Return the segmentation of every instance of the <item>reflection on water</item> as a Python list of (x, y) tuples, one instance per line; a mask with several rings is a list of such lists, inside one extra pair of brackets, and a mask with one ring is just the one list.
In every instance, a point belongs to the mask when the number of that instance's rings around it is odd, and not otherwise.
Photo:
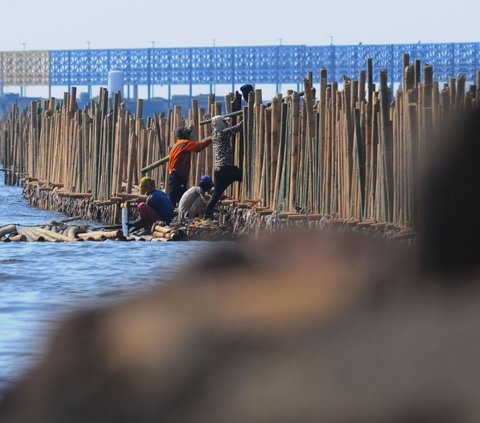
[[(114, 301), (166, 282), (171, 276), (190, 260), (215, 245), (207, 242), (164, 243), (104, 241), (106, 242), (52, 243), (0, 243), (0, 396), (8, 384), (38, 358), (52, 326), (65, 314), (96, 302), (102, 303)], [(45, 223), (53, 219), (60, 220), (66, 216), (60, 213), (38, 210), (29, 206), (21, 196), (21, 188), (5, 186), (0, 173), (0, 226), (11, 223), (26, 224)]]

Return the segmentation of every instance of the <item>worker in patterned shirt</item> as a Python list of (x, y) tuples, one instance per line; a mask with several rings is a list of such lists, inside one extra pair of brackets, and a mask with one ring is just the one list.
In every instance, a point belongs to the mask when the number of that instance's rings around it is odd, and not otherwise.
[(190, 141), (191, 129), (186, 127), (180, 127), (175, 131), (176, 141), (170, 152), (168, 171), (168, 184), (167, 193), (173, 205), (176, 206), (187, 188), (188, 179), (190, 171), (191, 152), (199, 153), (211, 144), (211, 138), (209, 137), (198, 142)]
[(233, 135), (241, 131), (243, 126), (243, 121), (234, 126), (228, 128), (228, 123), (224, 116), (216, 116), (212, 118), (212, 133), (211, 137), (212, 141), (214, 156), (214, 189), (213, 194), (207, 205), (204, 218), (212, 218), (214, 208), (217, 203), (228, 186), (235, 181), (242, 182), (242, 171), (237, 166), (233, 165), (233, 151), (231, 139)]

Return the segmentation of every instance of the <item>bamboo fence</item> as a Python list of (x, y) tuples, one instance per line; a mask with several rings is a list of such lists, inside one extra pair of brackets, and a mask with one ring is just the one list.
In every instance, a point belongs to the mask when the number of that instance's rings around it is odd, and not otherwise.
[[(260, 203), (264, 211), (293, 212), (370, 222), (381, 222), (410, 227), (414, 225), (416, 197), (415, 187), (417, 164), (421, 158), (431, 129), (451, 116), (480, 103), (476, 88), (480, 80), (479, 71), (476, 83), (466, 90), (465, 77), (452, 78), (441, 88), (433, 79), (433, 69), (416, 60), (411, 63), (408, 55), (403, 55), (404, 81), (393, 97), (385, 69), (380, 72), (378, 89), (373, 83), (372, 62), (370, 58), (356, 80), (345, 76), (340, 88), (338, 82), (328, 83), (326, 69), (320, 69), (320, 84), (315, 88), (311, 72), (304, 80), (304, 96), (290, 90), (287, 95), (277, 94), (268, 105), (264, 103), (261, 90), (252, 91), (243, 106), (240, 94), (229, 93), (222, 103), (210, 94), (207, 111), (199, 107), (194, 99), (185, 119), (179, 106), (164, 114), (142, 118), (142, 100), (138, 100), (136, 113), (127, 111), (118, 92), (110, 98), (106, 89), (101, 89), (98, 101), (93, 101), (81, 111), (76, 105), (76, 88), (64, 94), (63, 100), (33, 101), (29, 110), (19, 111), (16, 106), (0, 119), (0, 160), (3, 164), (6, 183), (15, 184), (23, 177), (33, 178), (42, 189), (56, 189), (57, 194), (66, 197), (86, 199), (86, 203), (120, 203), (132, 193), (142, 175), (141, 169), (167, 155), (174, 141), (174, 131), (179, 126), (193, 126), (193, 139), (198, 140), (211, 135), (211, 125), (201, 123), (224, 110), (228, 113), (238, 111), (243, 121), (243, 131), (233, 139), (235, 163), (242, 168), (244, 175), (243, 183), (235, 185), (226, 192), (240, 202)], [(196, 184), (201, 174), (213, 174), (213, 149), (209, 148), (198, 154), (193, 154), (189, 185)], [(165, 165), (147, 172), (161, 188), (166, 185), (167, 171)]]

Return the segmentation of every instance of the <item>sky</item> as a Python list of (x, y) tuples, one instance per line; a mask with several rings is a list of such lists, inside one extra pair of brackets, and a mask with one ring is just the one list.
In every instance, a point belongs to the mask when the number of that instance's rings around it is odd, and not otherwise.
[(273, 45), (278, 44), (291, 45), (300, 44), (313, 45), (342, 44), (362, 44), (451, 42), (480, 41), (480, 0), (458, 0), (446, 3), (441, 0), (399, 0), (395, 2), (372, 0), (353, 1), (289, 0), (243, 0), (239, 2), (210, 0), (83, 0), (74, 2), (70, 0), (0, 0), (2, 8), (0, 27), (0, 51), (70, 49), (103, 48), (187, 47), (210, 46), (224, 46)]

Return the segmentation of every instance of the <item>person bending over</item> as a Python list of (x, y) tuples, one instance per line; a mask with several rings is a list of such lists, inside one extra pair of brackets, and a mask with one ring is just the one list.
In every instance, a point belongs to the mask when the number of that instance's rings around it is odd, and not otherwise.
[(168, 188), (167, 193), (173, 205), (176, 206), (180, 199), (187, 189), (188, 178), (190, 172), (191, 152), (198, 153), (208, 147), (212, 141), (210, 137), (198, 142), (190, 141), (191, 129), (186, 127), (180, 127), (175, 131), (176, 141), (170, 152), (168, 171)]
[(148, 195), (146, 202), (141, 202), (137, 205), (137, 209), (140, 216), (138, 220), (128, 225), (130, 229), (136, 230), (142, 228), (148, 233), (151, 229), (151, 225), (157, 221), (162, 221), (167, 224), (170, 224), (174, 216), (174, 207), (168, 196), (162, 191), (155, 188), (155, 181), (149, 177), (143, 177), (140, 182), (139, 186), (141, 195)]
[(232, 136), (240, 131), (243, 126), (243, 121), (232, 127), (228, 127), (226, 119), (222, 116), (216, 116), (212, 118), (212, 137), (211, 135), (214, 154), (214, 192), (207, 205), (204, 218), (212, 218), (214, 208), (217, 203), (228, 186), (235, 181), (242, 182), (242, 171), (238, 167), (233, 165), (233, 152), (231, 140)]
[(209, 199), (208, 191), (212, 188), (213, 184), (211, 177), (207, 175), (201, 176), (199, 185), (192, 187), (185, 192), (181, 198), (179, 203), (178, 210), (179, 216), (192, 218), (203, 216), (207, 204)]

